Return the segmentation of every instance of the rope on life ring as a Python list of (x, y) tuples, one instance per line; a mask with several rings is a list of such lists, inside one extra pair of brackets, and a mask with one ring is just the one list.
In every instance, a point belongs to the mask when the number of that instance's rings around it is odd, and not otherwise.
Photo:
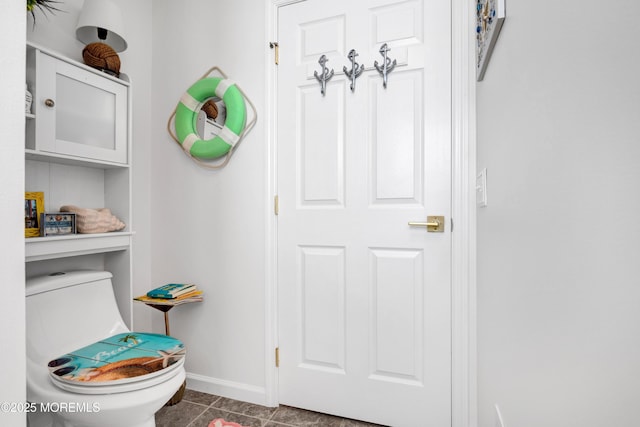
[[(166, 126), (170, 134), (188, 156), (201, 166), (213, 169), (218, 169), (226, 166), (234, 149), (240, 141), (256, 123), (257, 115), (255, 108), (236, 83), (228, 79), (224, 73), (217, 67), (213, 67), (199, 80), (194, 83), (181, 97)], [(224, 102), (226, 109), (226, 119), (223, 127), (217, 135), (210, 139), (204, 140), (197, 134), (196, 125), (198, 113), (206, 102), (214, 97), (218, 97)], [(210, 160), (219, 158), (225, 155), (228, 157), (220, 164), (214, 165), (199, 159)], [(253, 110), (253, 119), (247, 123), (247, 114), (245, 98)], [(213, 70), (217, 70), (223, 77), (207, 77)], [(174, 118), (175, 135), (171, 129), (171, 123)]]

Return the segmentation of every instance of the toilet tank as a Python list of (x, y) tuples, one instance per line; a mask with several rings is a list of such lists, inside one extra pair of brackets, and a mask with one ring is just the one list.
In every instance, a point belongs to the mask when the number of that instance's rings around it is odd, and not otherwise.
[(37, 363), (45, 363), (58, 356), (115, 334), (128, 331), (118, 309), (112, 286), (111, 273), (102, 271), (71, 271), (32, 278), (26, 280), (26, 331), (27, 357)]

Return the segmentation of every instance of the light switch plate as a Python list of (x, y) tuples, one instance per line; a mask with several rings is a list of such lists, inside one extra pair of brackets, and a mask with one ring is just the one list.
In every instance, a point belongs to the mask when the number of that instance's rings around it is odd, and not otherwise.
[(476, 177), (476, 201), (477, 207), (487, 207), (487, 181), (486, 177), (487, 175), (487, 171), (485, 167)]

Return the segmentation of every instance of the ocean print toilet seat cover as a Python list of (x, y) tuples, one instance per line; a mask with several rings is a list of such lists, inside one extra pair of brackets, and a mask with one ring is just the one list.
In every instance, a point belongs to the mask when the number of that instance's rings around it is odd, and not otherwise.
[(143, 380), (165, 374), (183, 364), (186, 350), (182, 342), (169, 336), (149, 333), (128, 332), (114, 335), (51, 360), (48, 364), (50, 375), (54, 381), (85, 386), (98, 386), (124, 384)]

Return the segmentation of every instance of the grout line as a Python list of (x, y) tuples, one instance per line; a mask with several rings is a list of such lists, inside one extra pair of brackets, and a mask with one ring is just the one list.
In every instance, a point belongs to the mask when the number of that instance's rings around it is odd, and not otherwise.
[[(258, 417), (260, 416), (255, 416), (240, 412), (236, 412), (228, 409), (226, 408), (214, 406), (215, 402), (216, 403), (223, 398), (221, 397), (209, 406), (211, 409), (215, 409), (226, 412), (231, 414), (245, 416), (243, 417), (253, 418), (261, 421), (261, 425), (263, 425), (269, 422), (277, 410), (272, 413), (268, 418)], [(261, 405), (254, 405), (257, 406), (263, 406)], [(231, 399), (229, 400), (233, 400), (235, 399)]]
[(192, 401), (185, 397), (181, 400), (184, 401), (196, 404), (207, 406), (211, 406), (217, 402), (223, 397), (219, 396), (218, 396), (210, 395), (216, 398), (211, 402), (212, 403), (206, 404), (198, 402)]
[[(198, 415), (197, 415), (188, 423), (186, 427), (193, 425), (193, 423), (209, 409), (209, 407), (205, 407), (202, 412)], [(188, 402), (190, 403), (197, 404), (194, 402)], [(204, 406), (202, 405), (201, 405), (199, 406)]]
[(272, 420), (276, 413), (280, 408), (279, 405), (273, 412), (270, 416), (267, 421), (268, 422)]
[(237, 412), (222, 408), (210, 406), (208, 409), (214, 409), (225, 412), (230, 414), (237, 415), (249, 418), (256, 419), (261, 421), (266, 420), (265, 418), (261, 418), (256, 416), (253, 416), (239, 412)]
[(282, 423), (275, 421), (268, 420), (267, 422), (270, 422), (276, 425), (276, 426), (293, 427), (298, 427), (298, 426), (290, 424)]
[(212, 405), (207, 405), (202, 403), (191, 401), (184, 399), (183, 400), (183, 401), (188, 403), (193, 404), (200, 406), (205, 406), (203, 407), (208, 408)]

